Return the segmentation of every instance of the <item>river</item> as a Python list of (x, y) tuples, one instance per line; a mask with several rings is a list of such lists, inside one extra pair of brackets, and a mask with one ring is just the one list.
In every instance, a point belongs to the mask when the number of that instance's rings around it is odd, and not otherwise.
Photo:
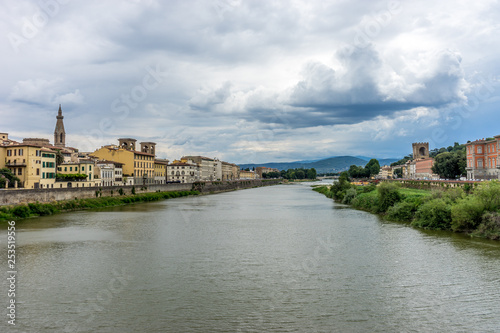
[(402, 224), (387, 222), (374, 215), (343, 206), (311, 190), (309, 184), (275, 186), (96, 210), (67, 213), (17, 222), (16, 328), (7, 324), (7, 232), (5, 224), (0, 232), (1, 252), (0, 266), (4, 274), (0, 288), (4, 307), (0, 332), (467, 332), (497, 332), (500, 328), (500, 242), (472, 239), (462, 235), (417, 230)]

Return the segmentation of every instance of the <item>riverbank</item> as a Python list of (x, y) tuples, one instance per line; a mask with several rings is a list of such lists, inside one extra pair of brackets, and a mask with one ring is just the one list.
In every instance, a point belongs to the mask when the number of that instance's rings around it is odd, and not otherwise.
[[(275, 185), (279, 184), (280, 180), (272, 180), (250, 181), (238, 181), (212, 182), (208, 183), (200, 182), (192, 184), (172, 184), (175, 185), (184, 185), (191, 190), (169, 191), (162, 191), (137, 193), (134, 186), (128, 193), (122, 188), (104, 191), (100, 189), (95, 190), (95, 198), (76, 198), (69, 200), (62, 200), (45, 203), (35, 202), (24, 203), (15, 205), (0, 206), (0, 223), (13, 220), (50, 215), (66, 212), (97, 208), (110, 207), (145, 202), (164, 200), (172, 198), (195, 195), (214, 194), (244, 189)], [(139, 189), (143, 192), (149, 189), (145, 187)]]
[(146, 193), (133, 195), (128, 195), (109, 197), (100, 197), (88, 199), (78, 199), (68, 200), (50, 203), (30, 203), (26, 205), (21, 205), (0, 207), (0, 222), (43, 216), (73, 211), (118, 206), (143, 202), (149, 202), (200, 194), (200, 191), (173, 191), (167, 192)]
[(407, 223), (414, 227), (426, 229), (445, 230), (471, 235), (470, 236), (500, 240), (500, 183), (496, 181), (485, 182), (479, 185), (469, 192), (465, 192), (462, 188), (453, 188), (438, 190), (428, 190), (404, 188), (394, 183), (382, 183), (377, 186), (373, 185), (367, 186), (354, 186), (342, 180), (329, 187), (325, 186), (314, 187), (314, 190), (331, 198), (337, 202), (350, 205), (354, 208), (381, 215), (387, 220)]

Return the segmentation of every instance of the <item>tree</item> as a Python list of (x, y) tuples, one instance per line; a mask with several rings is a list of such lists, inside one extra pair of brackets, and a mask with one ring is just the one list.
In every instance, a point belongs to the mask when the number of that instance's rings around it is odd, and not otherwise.
[(304, 179), (306, 175), (304, 171), (299, 169), (299, 171), (298, 169), (295, 173), (296, 178), (299, 179)]
[(14, 175), (10, 169), (6, 168), (1, 168), (0, 171), (0, 188), (5, 188), (5, 183), (7, 179), (9, 182), (9, 187), (14, 187), (14, 183), (16, 180), (19, 184), (20, 180), (17, 176)]
[(58, 166), (64, 163), (64, 157), (60, 150), (57, 150), (56, 155), (56, 166)]
[(394, 174), (396, 177), (397, 178), (402, 178), (402, 168), (398, 168), (394, 170)]
[(380, 171), (380, 165), (378, 160), (376, 159), (372, 159), (366, 164), (365, 169), (367, 169), (369, 174), (368, 176), (370, 176), (378, 174)]
[(465, 151), (460, 150), (455, 152), (444, 152), (437, 155), (435, 159), (432, 171), (437, 174), (442, 178), (450, 179), (454, 179), (458, 178), (466, 173), (465, 169), (466, 167), (466, 160)]
[(317, 173), (315, 169), (316, 168), (312, 168), (307, 170), (307, 178), (310, 179), (314, 179), (312, 180), (316, 179), (317, 175)]

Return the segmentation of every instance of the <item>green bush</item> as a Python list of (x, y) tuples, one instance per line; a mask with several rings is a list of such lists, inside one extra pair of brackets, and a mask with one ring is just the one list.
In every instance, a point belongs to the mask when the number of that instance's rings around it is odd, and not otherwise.
[(453, 231), (469, 231), (475, 229), (481, 222), (482, 216), (485, 211), (485, 206), (484, 202), (474, 195), (471, 195), (467, 197), (458, 201), (452, 208), (452, 222), (451, 227)]
[(379, 212), (379, 200), (377, 195), (373, 192), (368, 192), (370, 193), (364, 193), (357, 196), (352, 200), (352, 206), (355, 208), (365, 210), (370, 212), (375, 213)]
[(345, 204), (351, 204), (352, 200), (356, 197), (357, 193), (356, 189), (354, 188), (349, 188), (345, 193), (344, 198), (343, 196), (342, 203)]
[(450, 228), (452, 218), (451, 215), (451, 206), (443, 199), (435, 199), (426, 202), (419, 207), (416, 213), (416, 218), (411, 224), (422, 228), (433, 229), (437, 229), (446, 230)]
[(399, 187), (394, 183), (383, 182), (377, 186), (378, 197), (379, 201), (379, 205), (378, 207), (380, 212), (386, 212), (388, 208), (392, 206), (396, 203), (401, 201), (402, 197), (399, 191)]
[(480, 184), (479, 186), (475, 191), (473, 195), (479, 198), (483, 203), (485, 210), (493, 212), (500, 209), (500, 182), (496, 180), (492, 180), (494, 181), (490, 181)]
[(24, 205), (19, 205), (21, 206), (17, 206), (12, 209), (12, 213), (15, 217), (22, 218), (26, 218), (30, 216), (30, 210), (28, 206)]
[(387, 211), (386, 218), (389, 220), (396, 221), (411, 222), (414, 218), (414, 217), (419, 205), (416, 201), (403, 201), (397, 203), (391, 207)]
[(496, 212), (495, 213), (487, 212), (482, 217), (482, 221), (477, 228), (477, 230), (472, 234), (475, 236), (485, 237), (491, 239), (500, 240), (500, 213)]

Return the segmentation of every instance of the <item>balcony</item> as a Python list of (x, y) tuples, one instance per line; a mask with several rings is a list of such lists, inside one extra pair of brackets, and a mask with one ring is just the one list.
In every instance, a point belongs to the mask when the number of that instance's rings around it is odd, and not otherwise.
[(15, 160), (13, 161), (8, 160), (6, 163), (6, 166), (11, 167), (25, 167), (26, 165), (26, 164), (25, 160), (21, 161), (23, 162)]

